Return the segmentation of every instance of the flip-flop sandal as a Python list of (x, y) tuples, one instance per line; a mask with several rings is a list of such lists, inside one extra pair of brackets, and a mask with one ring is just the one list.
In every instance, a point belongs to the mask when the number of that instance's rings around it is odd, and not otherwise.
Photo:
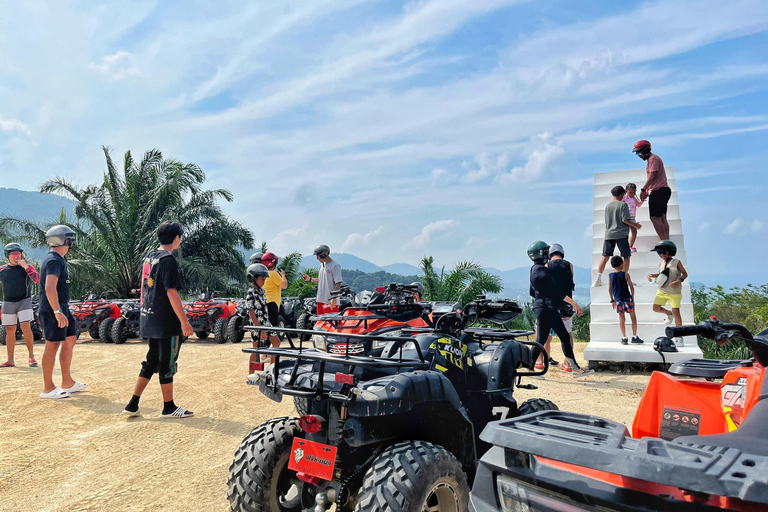
[(562, 365), (555, 367), (565, 372), (571, 373), (574, 370), (570, 367), (563, 367)]
[(536, 369), (534, 370), (544, 370), (545, 366), (546, 365), (540, 364), (535, 364), (534, 368)]
[(75, 393), (83, 391), (87, 388), (87, 384), (79, 382), (75, 382), (75, 384), (69, 388), (64, 388), (61, 390), (67, 393)]
[(587, 369), (582, 369), (579, 371), (573, 372), (572, 374), (574, 378), (580, 378), (585, 376), (590, 375), (595, 373), (595, 370)]
[(40, 398), (45, 399), (62, 399), (70, 397), (70, 394), (64, 391), (60, 388), (56, 388), (50, 392), (46, 393), (40, 393)]
[(0, 368), (8, 368), (15, 367), (15, 364), (9, 363), (10, 362), (6, 362), (1, 365), (0, 364)]
[(38, 363), (34, 360), (29, 360), (29, 367), (37, 367), (38, 365)]

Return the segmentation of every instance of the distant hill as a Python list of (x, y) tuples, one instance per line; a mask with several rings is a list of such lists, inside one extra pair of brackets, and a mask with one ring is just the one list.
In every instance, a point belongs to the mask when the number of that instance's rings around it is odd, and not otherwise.
[[(332, 253), (331, 258), (341, 265), (342, 269), (357, 270), (370, 273), (377, 272), (385, 269), (359, 257), (350, 254), (340, 253)], [(313, 254), (302, 257), (301, 264), (301, 268), (319, 268), (319, 263), (317, 259)]]
[(59, 216), (63, 207), (69, 215), (73, 213), (74, 202), (61, 196), (8, 188), (0, 188), (0, 216), (11, 216), (25, 220), (30, 220), (34, 222), (45, 222)]

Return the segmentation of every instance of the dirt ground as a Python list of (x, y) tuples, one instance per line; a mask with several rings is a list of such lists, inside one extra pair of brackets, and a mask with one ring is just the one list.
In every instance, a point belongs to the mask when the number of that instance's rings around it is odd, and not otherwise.
[[(234, 452), (251, 428), (272, 417), (296, 414), (290, 399), (278, 404), (263, 397), (255, 387), (246, 385), (247, 355), (241, 352), (242, 346), (198, 341), (193, 338), (182, 346), (176, 380), (176, 403), (195, 411), (195, 418), (165, 421), (158, 417), (163, 406), (158, 382), (152, 380), (141, 402), (142, 418), (126, 419), (120, 413), (130, 397), (147, 345), (134, 341), (119, 345), (82, 341), (75, 347), (73, 377), (89, 385), (88, 391), (59, 401), (41, 400), (42, 369), (24, 366), (0, 370), (0, 511), (207, 510), (227, 510), (226, 481)], [(558, 370), (553, 370), (542, 380), (528, 380), (540, 389), (516, 391), (518, 401), (538, 397), (555, 401), (561, 409), (604, 416), (630, 425), (649, 375), (603, 372), (577, 380)], [(17, 363), (26, 359), (24, 346), (17, 348)], [(35, 345), (38, 362), (42, 357), (42, 344)], [(554, 347), (553, 357), (560, 359), (559, 347)], [(0, 358), (5, 356), (4, 347), (0, 347)], [(60, 379), (57, 362), (56, 380)]]

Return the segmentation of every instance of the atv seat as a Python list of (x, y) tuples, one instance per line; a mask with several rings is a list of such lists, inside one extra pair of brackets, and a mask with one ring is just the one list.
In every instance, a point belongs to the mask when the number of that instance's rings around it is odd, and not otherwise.
[(669, 368), (668, 373), (675, 375), (695, 377), (710, 379), (723, 379), (729, 370), (744, 366), (753, 366), (752, 360), (724, 360), (702, 359), (687, 359), (674, 364)]
[(744, 421), (738, 429), (732, 432), (721, 434), (677, 437), (674, 442), (686, 445), (701, 445), (734, 448), (738, 449), (745, 453), (768, 456), (768, 431), (765, 426), (768, 422), (768, 380), (764, 380), (761, 390), (761, 394), (758, 403), (754, 405)]

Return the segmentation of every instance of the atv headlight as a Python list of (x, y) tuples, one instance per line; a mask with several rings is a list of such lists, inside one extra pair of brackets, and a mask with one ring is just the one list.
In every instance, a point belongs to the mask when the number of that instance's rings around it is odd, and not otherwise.
[(314, 345), (316, 349), (320, 350), (325, 351), (327, 350), (326, 339), (325, 341), (325, 336), (319, 335), (312, 335), (312, 340)]
[[(384, 348), (389, 342), (388, 340), (373, 340), (373, 349)], [(388, 337), (398, 337), (402, 335), (402, 330), (396, 330), (383, 333), (382, 332), (381, 336)]]

